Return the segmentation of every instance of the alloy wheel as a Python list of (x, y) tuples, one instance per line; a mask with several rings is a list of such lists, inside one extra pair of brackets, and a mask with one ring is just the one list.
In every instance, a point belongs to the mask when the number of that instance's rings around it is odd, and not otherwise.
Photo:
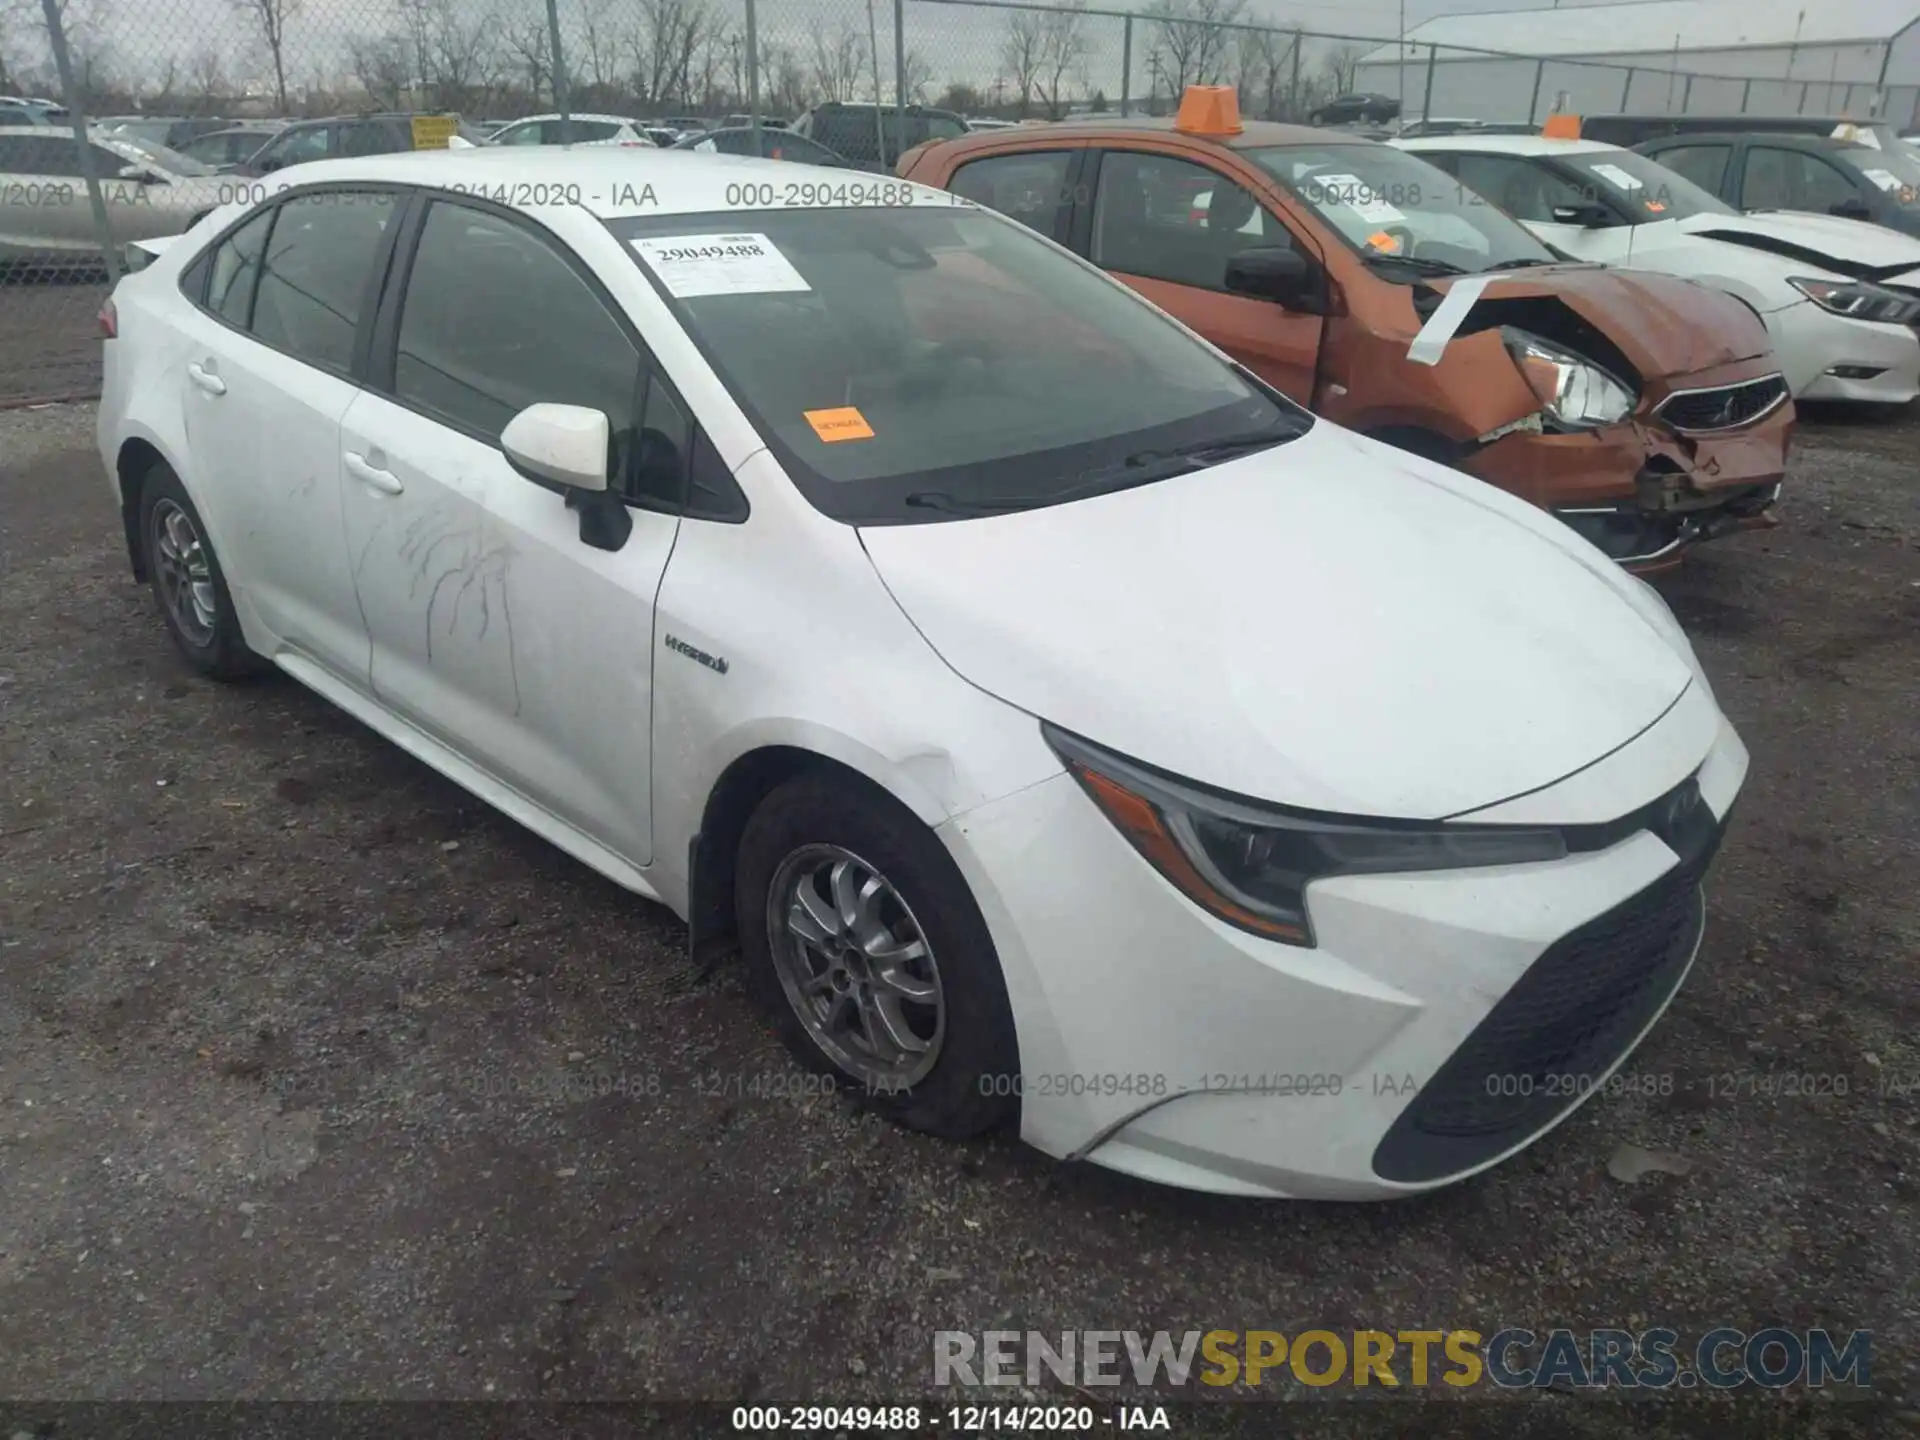
[(153, 552), (160, 592), (170, 617), (188, 643), (200, 648), (211, 644), (218, 618), (209, 554), (191, 516), (173, 500), (162, 498), (152, 510)]
[(781, 862), (769, 887), (767, 921), (774, 967), (785, 994), (810, 1038), (846, 1074), (874, 1090), (903, 1090), (925, 1077), (936, 1064), (945, 1035), (946, 1003), (932, 949), (910, 907), (875, 866), (839, 846), (817, 844), (801, 847)]

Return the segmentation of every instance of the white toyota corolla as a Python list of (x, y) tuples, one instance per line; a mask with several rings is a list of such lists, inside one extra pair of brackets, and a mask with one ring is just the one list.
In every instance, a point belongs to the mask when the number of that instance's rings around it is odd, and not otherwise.
[(1254, 1195), (1377, 1198), (1452, 1182), (1513, 1154), (1606, 1084), (1683, 983), (1703, 933), (1703, 876), (1749, 763), (1678, 626), (1657, 596), (1545, 513), (1470, 478), (1316, 421), (1122, 286), (1019, 225), (938, 190), (775, 162), (603, 149), (522, 156), (488, 149), (316, 163), (265, 205), (219, 210), (122, 282), (108, 303), (99, 441), (133, 556), (188, 661), (221, 678), (270, 662), (597, 870), (687, 917), (696, 947), (736, 934), (756, 991), (802, 1062), (836, 1075), (903, 1123), (956, 1138), (1011, 1121), (1040, 1149), (1175, 1184)]

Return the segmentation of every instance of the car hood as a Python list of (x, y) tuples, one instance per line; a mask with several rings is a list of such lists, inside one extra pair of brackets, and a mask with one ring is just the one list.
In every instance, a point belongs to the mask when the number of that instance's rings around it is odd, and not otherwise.
[[(1681, 278), (1645, 271), (1625, 271), (1586, 265), (1571, 265), (1512, 272), (1491, 280), (1482, 293), (1483, 302), (1554, 297), (1611, 340), (1644, 379), (1683, 376), (1753, 358), (1770, 348), (1767, 336), (1743, 305), (1718, 291)], [(1421, 282), (1441, 293), (1469, 277)]]
[(1844, 275), (1913, 284), (1920, 280), (1920, 239), (1874, 223), (1815, 213), (1788, 211), (1765, 211), (1732, 215), (1697, 215), (1675, 222), (1681, 233), (1739, 244), (1815, 264)]
[(962, 678), (1009, 703), (1144, 763), (1244, 796), (1347, 814), (1432, 819), (1458, 814), (1550, 784), (1622, 746), (1665, 714), (1692, 681), (1691, 667), (1627, 599), (1601, 554), (1521, 502), (1438, 466), (1320, 422), (1304, 437), (1266, 452), (1156, 483), (1040, 510), (967, 520), (862, 528), (862, 540), (885, 585), (934, 649)]

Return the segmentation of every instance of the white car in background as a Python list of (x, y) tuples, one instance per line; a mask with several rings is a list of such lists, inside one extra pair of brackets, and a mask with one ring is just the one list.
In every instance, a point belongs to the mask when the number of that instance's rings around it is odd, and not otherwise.
[(659, 148), (649, 133), (648, 122), (630, 117), (599, 114), (572, 114), (564, 118), (556, 113), (528, 117), (509, 123), (488, 135), (482, 143), (486, 146), (552, 146), (566, 144)]
[(1392, 142), (1443, 169), (1556, 248), (1580, 259), (1680, 276), (1731, 293), (1752, 307), (1766, 324), (1795, 398), (1903, 404), (1920, 394), (1920, 240), (1864, 221), (1800, 212), (1742, 213), (1647, 156), (1594, 141), (1528, 136), (1463, 134)]
[[(103, 265), (100, 241), (72, 129), (52, 126), (0, 126), (0, 264), (19, 262), (89, 268)], [(112, 236), (119, 243), (182, 232), (198, 217), (232, 198), (241, 187), (216, 175), (212, 167), (156, 145), (138, 143), (125, 136), (97, 129), (89, 133), (89, 159), (101, 191)]]
[[(1008, 1122), (1042, 1150), (1165, 1182), (1248, 1195), (1375, 1199), (1429, 1190), (1500, 1162), (1602, 1091), (1692, 968), (1706, 920), (1702, 881), (1749, 763), (1682, 631), (1658, 596), (1546, 512), (1473, 478), (1316, 420), (1117, 282), (1009, 219), (930, 187), (760, 159), (475, 149), (313, 162), (281, 196), (223, 210), (120, 284), (107, 303), (98, 441), (132, 555), (186, 661), (217, 678), (272, 663), (588, 865), (687, 919), (691, 948), (737, 934), (750, 987), (797, 1058), (911, 1127), (959, 1138)], [(471, 191), (566, 200), (490, 202)]]

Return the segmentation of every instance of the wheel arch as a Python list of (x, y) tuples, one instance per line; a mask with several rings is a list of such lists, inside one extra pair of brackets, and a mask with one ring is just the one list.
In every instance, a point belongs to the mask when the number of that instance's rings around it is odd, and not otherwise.
[(123, 440), (115, 456), (115, 473), (125, 540), (133, 578), (142, 584), (149, 579), (140, 532), (140, 517), (147, 477), (157, 465), (166, 464), (178, 475), (178, 471), (154, 442), (143, 436), (135, 435)]
[(952, 812), (924, 785), (881, 755), (837, 732), (810, 725), (784, 735), (750, 734), (722, 766), (708, 787), (688, 843), (686, 908), (690, 947), (695, 953), (734, 934), (733, 897), (740, 841), (748, 821), (761, 802), (779, 786), (805, 773), (830, 773), (901, 808), (932, 829), (944, 822)]

